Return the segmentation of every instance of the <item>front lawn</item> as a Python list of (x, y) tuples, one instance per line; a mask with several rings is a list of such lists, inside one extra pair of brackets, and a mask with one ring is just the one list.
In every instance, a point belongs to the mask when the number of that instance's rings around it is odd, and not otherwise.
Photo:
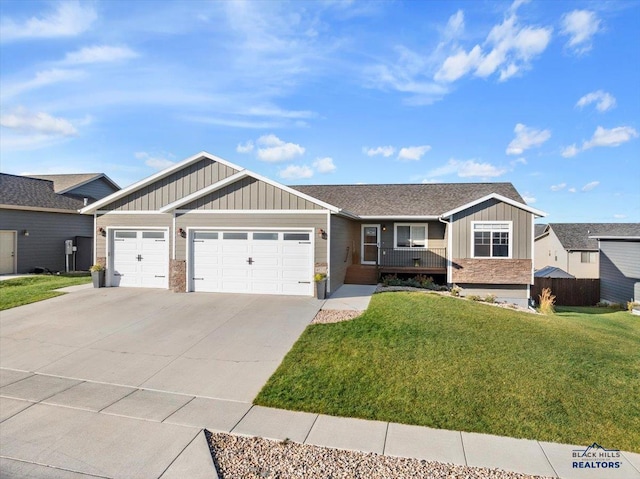
[(65, 293), (53, 291), (55, 289), (82, 284), (91, 282), (91, 276), (69, 276), (37, 275), (0, 281), (0, 310), (4, 310), (58, 296)]
[(434, 294), (414, 293), (384, 293), (374, 295), (369, 308), (361, 317), (347, 322), (309, 326), (254, 401), (260, 405), (341, 416), (355, 417), (573, 444), (589, 444), (597, 442), (605, 447), (640, 452), (640, 319), (625, 311), (614, 311), (604, 308), (563, 308), (554, 316), (539, 316)]

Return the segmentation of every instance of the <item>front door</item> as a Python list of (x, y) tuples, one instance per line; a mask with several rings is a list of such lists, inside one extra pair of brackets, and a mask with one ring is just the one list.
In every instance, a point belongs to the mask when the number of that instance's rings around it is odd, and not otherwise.
[(362, 227), (362, 233), (361, 264), (377, 264), (378, 260), (378, 253), (380, 229), (380, 225), (368, 224), (364, 224)]
[(15, 273), (15, 255), (16, 231), (0, 231), (0, 274), (11, 274)]

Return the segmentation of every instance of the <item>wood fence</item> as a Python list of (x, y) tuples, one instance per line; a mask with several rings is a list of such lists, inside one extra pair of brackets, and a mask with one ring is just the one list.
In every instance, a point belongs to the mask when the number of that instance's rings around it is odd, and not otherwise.
[(552, 294), (556, 296), (556, 300), (555, 304), (561, 306), (595, 306), (600, 300), (600, 279), (594, 279), (553, 278), (541, 278), (535, 277), (534, 284), (531, 289), (531, 297), (537, 304), (539, 301), (539, 296), (544, 288), (550, 288)]

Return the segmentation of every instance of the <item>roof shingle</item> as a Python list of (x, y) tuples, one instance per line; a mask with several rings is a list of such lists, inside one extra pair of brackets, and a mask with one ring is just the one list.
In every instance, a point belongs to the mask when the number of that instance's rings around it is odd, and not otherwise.
[(555, 233), (565, 250), (587, 250), (598, 251), (598, 241), (594, 238), (589, 238), (589, 236), (599, 235), (618, 236), (640, 236), (640, 223), (550, 223), (549, 226)]
[(25, 206), (37, 208), (66, 209), (64, 210), (76, 211), (83, 207), (83, 200), (72, 198), (55, 193), (52, 181), (0, 173), (0, 204), (19, 206)]

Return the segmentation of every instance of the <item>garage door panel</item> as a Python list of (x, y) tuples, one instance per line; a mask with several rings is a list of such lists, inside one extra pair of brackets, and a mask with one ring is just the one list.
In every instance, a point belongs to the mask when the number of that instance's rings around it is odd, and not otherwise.
[(275, 271), (271, 269), (256, 269), (254, 268), (251, 272), (251, 276), (252, 280), (269, 281), (278, 281), (282, 279), (282, 271)]
[(254, 242), (252, 246), (252, 252), (254, 255), (263, 254), (281, 254), (281, 246), (278, 244), (272, 244), (258, 243)]
[(113, 234), (113, 252), (111, 286), (149, 287), (164, 288), (168, 287), (168, 252), (166, 236), (166, 231), (140, 230), (116, 230)]

